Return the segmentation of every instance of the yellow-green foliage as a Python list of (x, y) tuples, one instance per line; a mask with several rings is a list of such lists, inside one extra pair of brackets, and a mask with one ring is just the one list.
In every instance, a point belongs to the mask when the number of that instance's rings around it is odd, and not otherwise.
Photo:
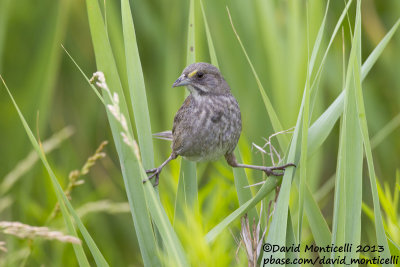
[[(247, 257), (243, 247), (237, 251), (240, 234), (240, 218), (245, 213), (269, 229), (265, 241), (276, 243), (294, 242), (324, 244), (351, 242), (371, 245), (387, 242), (392, 254), (399, 254), (399, 176), (394, 179), (400, 156), (400, 74), (399, 32), (400, 0), (296, 1), (254, 0), (250, 1), (174, 0), (110, 0), (40, 0), (0, 0), (0, 73), (15, 100), (11, 102), (5, 86), (0, 85), (0, 220), (40, 226), (80, 238), (82, 243), (67, 244), (31, 237), (21, 240), (13, 236), (0, 235), (0, 266), (108, 266), (187, 266), (247, 266)], [(153, 189), (150, 183), (142, 184), (146, 169), (156, 167), (169, 156), (170, 142), (153, 138), (151, 134), (171, 129), (174, 116), (186, 96), (184, 88), (170, 88), (185, 66), (193, 61), (206, 61), (219, 66), (242, 110), (243, 130), (236, 153), (245, 163), (271, 165), (270, 156), (251, 144), (263, 147), (271, 134), (293, 128), (290, 134), (280, 134), (270, 140), (283, 161), (295, 162), (298, 166), (287, 170), (283, 178), (270, 177), (265, 184), (265, 174), (251, 170), (233, 172), (223, 159), (216, 162), (188, 165), (180, 159), (171, 162), (161, 173), (159, 188)], [(104, 150), (107, 156), (97, 160), (88, 173), (83, 171), (79, 179), (86, 182), (78, 187), (69, 185), (68, 173), (82, 166), (103, 140), (110, 142)], [(105, 74), (103, 87), (88, 81), (97, 70)], [(56, 205), (60, 205), (60, 212), (48, 219)], [(374, 253), (362, 253), (359, 257), (372, 258)], [(267, 226), (268, 210), (272, 213)], [(280, 184), (279, 199), (275, 194)]]

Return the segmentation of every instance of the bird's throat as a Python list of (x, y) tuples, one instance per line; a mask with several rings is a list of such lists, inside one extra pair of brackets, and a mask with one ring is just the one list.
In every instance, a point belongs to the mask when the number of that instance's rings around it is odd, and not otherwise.
[(203, 90), (203, 89), (196, 85), (190, 84), (192, 85), (188, 85), (188, 87), (189, 91), (193, 93), (195, 95), (200, 95), (202, 96), (207, 94), (207, 92)]

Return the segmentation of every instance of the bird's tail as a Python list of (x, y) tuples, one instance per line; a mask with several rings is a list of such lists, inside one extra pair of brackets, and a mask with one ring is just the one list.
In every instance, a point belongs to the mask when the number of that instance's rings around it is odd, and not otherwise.
[(168, 130), (169, 131), (158, 132), (160, 133), (154, 133), (153, 136), (154, 138), (170, 141), (172, 141), (172, 131)]

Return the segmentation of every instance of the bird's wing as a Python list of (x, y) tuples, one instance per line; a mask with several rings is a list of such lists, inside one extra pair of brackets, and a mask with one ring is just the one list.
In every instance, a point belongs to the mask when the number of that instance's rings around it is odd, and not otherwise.
[(154, 138), (170, 141), (172, 141), (172, 131), (168, 130), (169, 131), (158, 132), (160, 133), (154, 133), (153, 136)]

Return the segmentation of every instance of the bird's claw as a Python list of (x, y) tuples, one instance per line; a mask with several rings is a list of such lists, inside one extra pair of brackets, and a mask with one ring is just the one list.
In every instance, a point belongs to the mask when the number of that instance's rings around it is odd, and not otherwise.
[(159, 175), (161, 171), (161, 168), (154, 168), (152, 169), (146, 170), (147, 175), (148, 174), (150, 173), (152, 175), (148, 176), (148, 178), (143, 180), (142, 182), (145, 183), (151, 179), (155, 177), (155, 181), (153, 185), (155, 188), (159, 183)]
[[(290, 163), (280, 166), (272, 167), (268, 167), (264, 170), (267, 175), (268, 176), (272, 176), (270, 175), (277, 176), (283, 176), (286, 168), (291, 166), (296, 167), (296, 165), (292, 163)], [(279, 172), (274, 172), (274, 170), (281, 170), (284, 172), (277, 173)]]
[(155, 173), (157, 170), (157, 168), (153, 168), (153, 169), (146, 170), (147, 175), (149, 173)]

